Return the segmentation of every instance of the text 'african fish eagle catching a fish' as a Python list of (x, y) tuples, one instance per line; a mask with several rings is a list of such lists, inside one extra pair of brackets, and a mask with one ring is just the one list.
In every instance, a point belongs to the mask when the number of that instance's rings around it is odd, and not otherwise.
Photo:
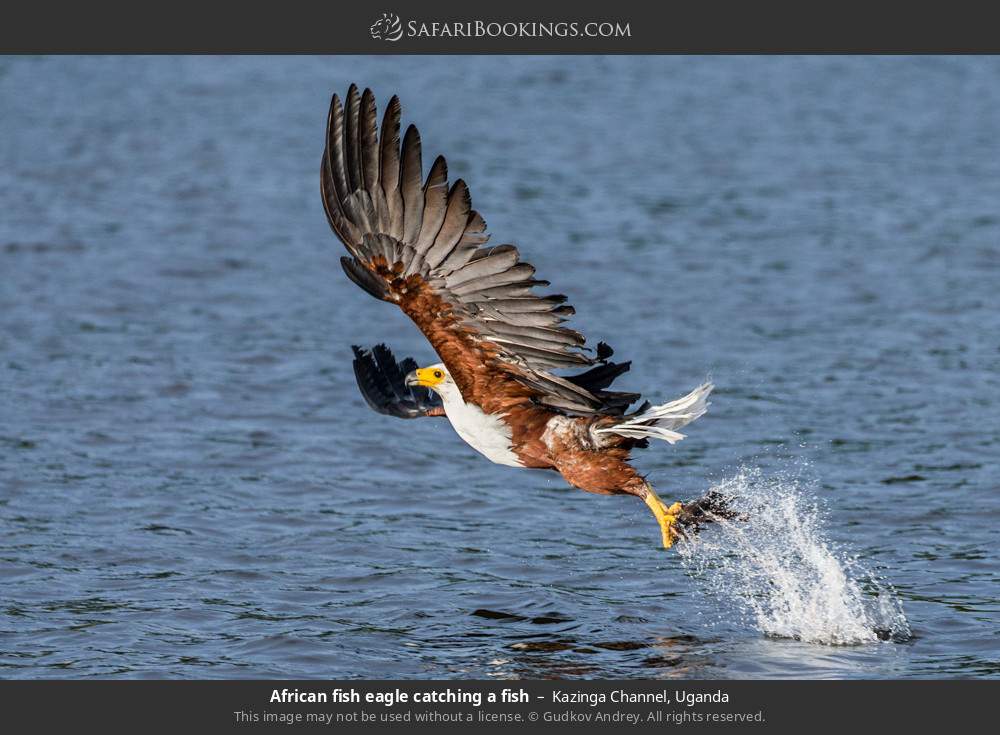
[[(468, 186), (460, 179), (449, 187), (446, 160), (438, 155), (424, 181), (419, 131), (411, 124), (400, 141), (400, 104), (395, 95), (388, 103), (379, 132), (374, 95), (351, 85), (344, 104), (333, 95), (321, 171), (321, 194), (330, 225), (351, 254), (340, 259), (348, 277), (372, 296), (398, 305), (418, 326), (438, 354), (441, 362), (420, 369), (410, 357), (398, 363), (384, 344), (367, 351), (354, 346), (356, 380), (368, 404), (378, 412), (404, 418), (445, 415), (461, 438), (491, 461), (508, 466), (555, 470), (571, 485), (591, 493), (635, 495), (646, 502), (659, 523), (664, 548), (716, 515), (730, 515), (720, 497), (710, 494), (694, 502), (665, 504), (629, 462), (630, 451), (658, 438), (672, 444), (685, 437), (678, 430), (706, 413), (712, 383), (705, 383), (676, 401), (626, 412), (640, 394), (607, 390), (631, 364), (611, 362), (612, 349), (600, 342), (593, 357), (584, 350), (585, 337), (562, 324), (574, 311), (562, 295), (537, 295), (532, 290), (549, 282), (533, 279), (535, 268), (521, 260), (514, 245), (487, 246), (486, 222), (472, 207)], [(552, 370), (588, 368), (576, 375), (558, 376)]]

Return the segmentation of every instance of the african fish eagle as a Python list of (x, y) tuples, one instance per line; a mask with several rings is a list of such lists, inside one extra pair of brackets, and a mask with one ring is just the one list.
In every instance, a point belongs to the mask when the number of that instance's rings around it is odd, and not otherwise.
[[(375, 298), (397, 304), (427, 337), (441, 361), (420, 369), (410, 357), (398, 363), (384, 344), (367, 351), (354, 347), (357, 382), (368, 404), (378, 412), (401, 417), (446, 416), (459, 436), (489, 460), (504, 465), (557, 471), (571, 485), (594, 494), (633, 494), (646, 502), (659, 524), (664, 548), (700, 524), (728, 511), (715, 493), (689, 503), (663, 503), (649, 482), (629, 464), (630, 451), (656, 438), (672, 444), (685, 436), (677, 431), (705, 413), (712, 384), (707, 382), (676, 401), (626, 412), (640, 394), (607, 390), (613, 380), (630, 368), (630, 362), (611, 363), (612, 349), (600, 342), (593, 357), (584, 350), (585, 337), (562, 324), (574, 311), (563, 295), (535, 295), (533, 288), (549, 282), (533, 279), (535, 268), (523, 261), (514, 245), (488, 246), (485, 220), (472, 208), (469, 190), (462, 179), (449, 186), (445, 158), (438, 156), (423, 180), (420, 133), (410, 124), (400, 141), (400, 102), (395, 96), (389, 101), (379, 131), (374, 94), (351, 85), (344, 103), (333, 95), (321, 168), (321, 194), (329, 223), (350, 254), (340, 259), (347, 277)], [(587, 367), (584, 373), (559, 377), (553, 370)]]

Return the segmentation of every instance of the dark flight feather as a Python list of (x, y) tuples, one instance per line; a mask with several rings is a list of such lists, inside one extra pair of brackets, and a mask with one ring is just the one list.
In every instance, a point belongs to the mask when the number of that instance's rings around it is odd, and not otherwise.
[(374, 96), (370, 89), (366, 89), (361, 97), (359, 140), (361, 177), (364, 187), (374, 199), (376, 190), (380, 193), (379, 178), (379, 153), (377, 123), (377, 112)]
[(620, 363), (609, 363), (597, 366), (583, 373), (566, 377), (566, 379), (592, 392), (607, 388), (617, 377), (630, 370), (631, 361)]
[(410, 125), (407, 129), (403, 139), (400, 189), (404, 204), (404, 228), (402, 240), (415, 246), (421, 229), (424, 205), (421, 154), (421, 143), (419, 133), (414, 125)]
[(381, 300), (385, 300), (387, 296), (387, 292), (384, 283), (367, 268), (362, 265), (355, 259), (344, 255), (341, 259), (342, 268), (350, 279), (357, 285), (374, 297)]
[(430, 248), (425, 257), (431, 268), (436, 269), (440, 267), (457, 246), (468, 222), (471, 209), (471, 199), (467, 186), (460, 178), (452, 187), (446, 198), (446, 205), (439, 229)]
[(354, 358), (353, 366), (357, 382), (363, 396), (370, 407), (377, 412), (401, 418), (414, 418), (426, 416), (430, 410), (443, 406), (440, 398), (434, 393), (425, 388), (405, 385), (405, 375), (416, 368), (416, 363), (411, 357), (397, 363), (390, 349), (385, 344), (379, 344), (369, 351), (353, 345)]
[[(424, 188), (424, 207), (421, 228), (415, 244), (416, 253), (426, 256), (432, 248), (445, 216), (448, 192), (448, 174), (447, 165), (443, 156), (438, 156), (433, 163)], [(439, 259), (426, 258), (433, 271), (444, 257)]]
[(361, 148), (359, 134), (360, 130), (360, 98), (357, 86), (352, 84), (349, 88), (345, 102), (347, 169), (349, 188), (351, 192), (355, 191), (363, 187), (363, 180), (361, 174)]
[(403, 222), (404, 212), (402, 195), (399, 188), (400, 176), (400, 123), (401, 107), (397, 96), (393, 96), (388, 105), (384, 114), (381, 134), (380, 175), (380, 184), (387, 204), (388, 218), (388, 234), (397, 239), (403, 239)]

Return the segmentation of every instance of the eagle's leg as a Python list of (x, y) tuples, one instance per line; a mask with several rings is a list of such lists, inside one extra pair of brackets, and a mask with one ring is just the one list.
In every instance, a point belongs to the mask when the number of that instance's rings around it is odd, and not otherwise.
[(639, 495), (651, 509), (661, 528), (664, 548), (670, 549), (677, 540), (687, 538), (699, 531), (701, 525), (724, 519), (731, 520), (746, 520), (746, 516), (731, 507), (729, 499), (717, 491), (712, 491), (700, 499), (688, 502), (676, 502), (669, 506), (663, 503), (648, 482), (644, 482), (635, 494)]
[(682, 503), (678, 501), (668, 506), (661, 500), (649, 483), (644, 483), (644, 490), (643, 499), (654, 515), (661, 529), (663, 546), (667, 549), (671, 548), (675, 541), (683, 536), (678, 524), (678, 519), (683, 509)]
[(688, 537), (690, 529), (696, 530), (697, 524), (703, 517), (701, 501), (691, 504), (679, 502), (668, 505), (661, 500), (650, 484), (633, 468), (619, 456), (589, 451), (564, 452), (555, 466), (569, 483), (585, 491), (600, 494), (628, 494), (641, 498), (651, 510), (660, 527), (663, 546), (669, 550), (678, 540)]

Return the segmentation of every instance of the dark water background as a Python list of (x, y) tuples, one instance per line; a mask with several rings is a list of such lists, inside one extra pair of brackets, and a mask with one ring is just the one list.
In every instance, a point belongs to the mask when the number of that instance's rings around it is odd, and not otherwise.
[[(1000, 446), (1000, 58), (166, 58), (19, 58), (0, 60), (0, 676), (11, 677), (977, 677), (1000, 675), (1000, 504), (996, 462)], [(710, 374), (718, 386), (712, 408), (680, 445), (644, 451), (637, 462), (668, 498), (692, 496), (746, 468), (768, 475), (795, 469), (830, 511), (825, 533), (895, 585), (914, 635), (907, 641), (836, 647), (768, 637), (722, 609), (657, 542), (656, 523), (637, 500), (587, 496), (550, 475), (492, 466), (463, 444), (443, 420), (403, 422), (369, 412), (353, 385), (349, 345), (383, 341), (427, 364), (435, 358), (417, 331), (392, 307), (370, 299), (343, 277), (319, 201), (317, 173), (329, 94), (353, 81), (402, 97), (405, 119), (419, 123), (427, 155), (448, 154), (452, 175), (466, 178), (497, 242), (512, 240), (578, 309), (575, 325), (635, 362), (622, 386), (673, 399)]]

